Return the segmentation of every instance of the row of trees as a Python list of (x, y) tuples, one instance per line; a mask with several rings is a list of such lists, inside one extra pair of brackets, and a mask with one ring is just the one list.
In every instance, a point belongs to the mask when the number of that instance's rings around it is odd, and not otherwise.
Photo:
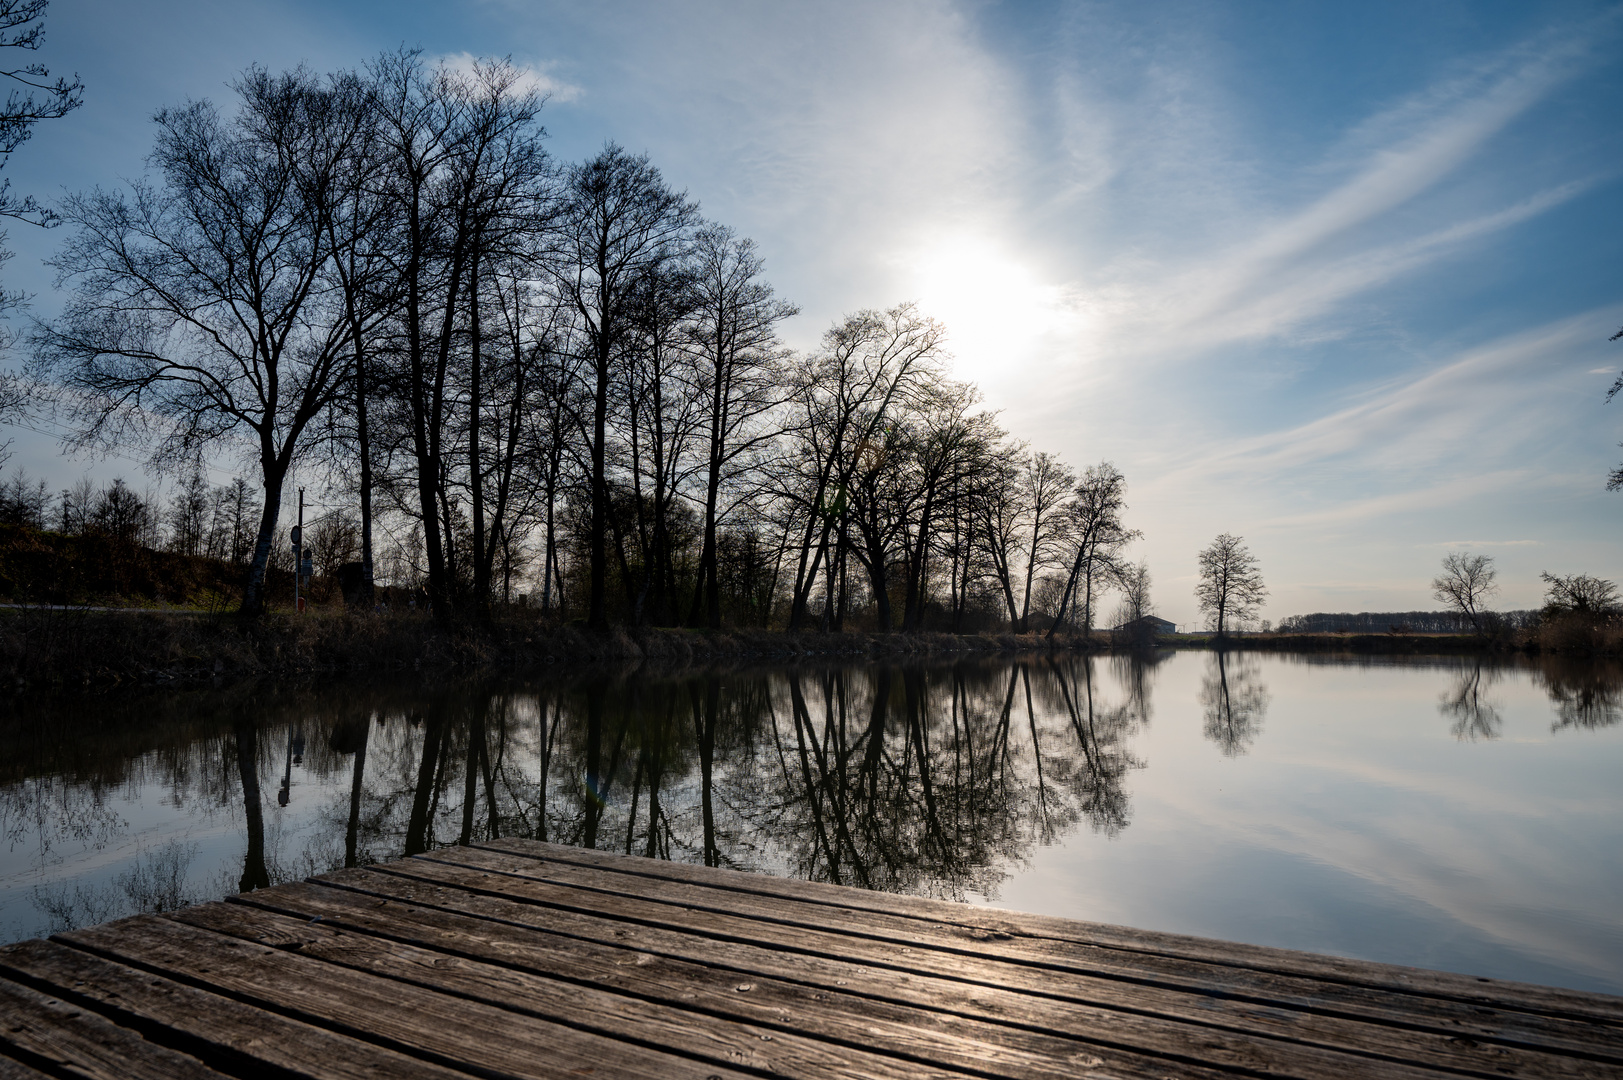
[(152, 493), (135, 491), (121, 477), (99, 486), (89, 476), (53, 494), (44, 480), (32, 480), (21, 469), (0, 483), (0, 524), (54, 531), (67, 536), (102, 535), (118, 542), (244, 564), (251, 547), (255, 500), (245, 480), (237, 479), (226, 485), (210, 486), (201, 470), (188, 475), (165, 502)]
[(60, 319), (35, 331), (36, 374), (66, 388), (61, 404), (81, 446), (146, 445), (160, 466), (194, 477), (201, 455), (244, 450), (255, 460), (261, 494), (243, 609), (258, 613), (289, 475), (297, 462), (317, 463), (356, 511), (360, 560), (370, 581), (380, 521), (409, 536), (435, 617), (480, 617), (524, 575), (543, 607), (608, 622), (719, 626), (723, 621), (839, 629), (852, 617), (880, 630), (1006, 624), (1020, 630), (1094, 624), (1101, 595), (1121, 589), (1127, 612), (1148, 611), (1148, 572), (1127, 562), (1126, 479), (1108, 462), (1077, 472), (1001, 430), (973, 387), (946, 377), (945, 329), (909, 305), (845, 316), (806, 354), (787, 349), (778, 331), (797, 308), (775, 295), (753, 242), (701, 217), (697, 203), (669, 186), (649, 161), (612, 144), (584, 163), (558, 164), (544, 151), (539, 99), (506, 61), (434, 67), (403, 51), (337, 75), (251, 70), (237, 82), (234, 114), (200, 101), (158, 113), (153, 175), (128, 189), (70, 195), (61, 211), (73, 232), (54, 264), (73, 293)]
[[(1497, 569), (1491, 556), (1458, 551), (1449, 553), (1442, 559), (1442, 571), (1432, 582), (1433, 596), (1479, 631), (1491, 624), (1495, 614), (1487, 607), (1499, 592)], [(1567, 614), (1583, 617), (1607, 617), (1623, 612), (1623, 602), (1614, 583), (1585, 573), (1562, 576), (1543, 572), (1540, 577), (1546, 587), (1542, 616), (1547, 619)]]

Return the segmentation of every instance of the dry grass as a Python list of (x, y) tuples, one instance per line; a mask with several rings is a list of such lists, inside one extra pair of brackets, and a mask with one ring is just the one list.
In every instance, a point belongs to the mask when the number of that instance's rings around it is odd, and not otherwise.
[(1565, 655), (1623, 655), (1623, 616), (1616, 614), (1604, 614), (1573, 611), (1547, 616), (1531, 638), (1540, 651)]

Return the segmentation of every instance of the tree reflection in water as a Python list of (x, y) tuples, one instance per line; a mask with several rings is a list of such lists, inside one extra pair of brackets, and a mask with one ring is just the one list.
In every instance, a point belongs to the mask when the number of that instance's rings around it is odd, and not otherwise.
[(1566, 728), (1595, 729), (1617, 725), (1623, 718), (1623, 666), (1614, 661), (1599, 661), (1569, 657), (1548, 657), (1539, 669), (1538, 675), (1556, 710), (1556, 718), (1550, 729), (1556, 732)]
[[(561, 679), (454, 679), (419, 686), (358, 682), (316, 687), (238, 686), (145, 696), (35, 698), (27, 711), (0, 702), (0, 833), (36, 874), (61, 864), (71, 848), (102, 848), (138, 859), (129, 830), (108, 804), (113, 793), (157, 787), (176, 818), (242, 837), (230, 867), (164, 864), (174, 887), (131, 890), (105, 875), (106, 897), (57, 891), (41, 899), (79, 917), (123, 915), (152, 896), (254, 888), (458, 843), (517, 836), (941, 897), (996, 893), (1006, 868), (1080, 827), (1114, 837), (1131, 824), (1132, 736), (1150, 721), (1153, 687), (1164, 653), (1091, 659), (1065, 656), (924, 666), (812, 667), (670, 673), (604, 667)], [(1258, 738), (1269, 699), (1256, 658), (1216, 651), (1201, 659), (1204, 732), (1228, 756), (1243, 754)], [(1623, 670), (1616, 664), (1549, 660), (1534, 670), (1552, 702), (1557, 730), (1611, 726), (1623, 718)], [(1488, 692), (1498, 669), (1474, 663), (1460, 669), (1439, 707), (1461, 739), (1497, 737), (1504, 723)]]
[(1463, 666), (1451, 686), (1443, 692), (1438, 708), (1440, 713), (1451, 721), (1451, 733), (1460, 741), (1490, 740), (1499, 737), (1502, 726), (1502, 718), (1496, 706), (1484, 697), (1486, 690), (1499, 680), (1500, 671), (1478, 659)]
[(1200, 702), (1204, 711), (1204, 736), (1216, 743), (1224, 756), (1235, 757), (1245, 754), (1260, 733), (1270, 698), (1267, 688), (1261, 681), (1259, 663), (1255, 657), (1242, 653), (1232, 653), (1219, 649), (1211, 653), (1200, 693)]
[[(244, 842), (229, 885), (245, 891), (323, 871), (501, 837), (527, 837), (720, 866), (755, 867), (827, 881), (948, 896), (994, 892), (1007, 862), (1082, 825), (1115, 836), (1131, 821), (1129, 738), (1148, 714), (1153, 661), (1066, 657), (1012, 663), (968, 662), (946, 667), (834, 667), (671, 674), (604, 669), (566, 681), (472, 680), (419, 688), (368, 684), (303, 689), (262, 686), (155, 696), (138, 709), (113, 702), (81, 738), (45, 744), (0, 783), (4, 798), (17, 803), (46, 775), (72, 774), (75, 796), (134, 778), (163, 781), (182, 815), (234, 817)], [(29, 724), (50, 725), (49, 708)], [(15, 830), (27, 807), (7, 817)]]

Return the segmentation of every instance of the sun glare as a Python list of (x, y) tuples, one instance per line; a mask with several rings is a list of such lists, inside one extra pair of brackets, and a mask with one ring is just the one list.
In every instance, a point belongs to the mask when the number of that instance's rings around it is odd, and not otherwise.
[(1031, 268), (986, 239), (964, 236), (936, 242), (913, 259), (912, 292), (924, 312), (945, 323), (958, 376), (981, 384), (1013, 376), (1031, 360), (1044, 338), (1071, 327), (1077, 317), (1063, 302), (1060, 288), (1044, 284)]

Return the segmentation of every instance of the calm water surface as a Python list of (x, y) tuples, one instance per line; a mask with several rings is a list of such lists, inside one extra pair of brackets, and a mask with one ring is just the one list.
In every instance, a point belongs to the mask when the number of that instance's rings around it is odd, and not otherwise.
[(230, 686), (186, 691), (15, 700), (0, 707), (0, 934), (7, 941), (495, 835), (521, 836), (1128, 925), (1619, 993), (1623, 986), (1623, 668), (1605, 664), (1376, 661), (1179, 651), (1152, 657), (690, 672), (580, 671), (567, 678)]

